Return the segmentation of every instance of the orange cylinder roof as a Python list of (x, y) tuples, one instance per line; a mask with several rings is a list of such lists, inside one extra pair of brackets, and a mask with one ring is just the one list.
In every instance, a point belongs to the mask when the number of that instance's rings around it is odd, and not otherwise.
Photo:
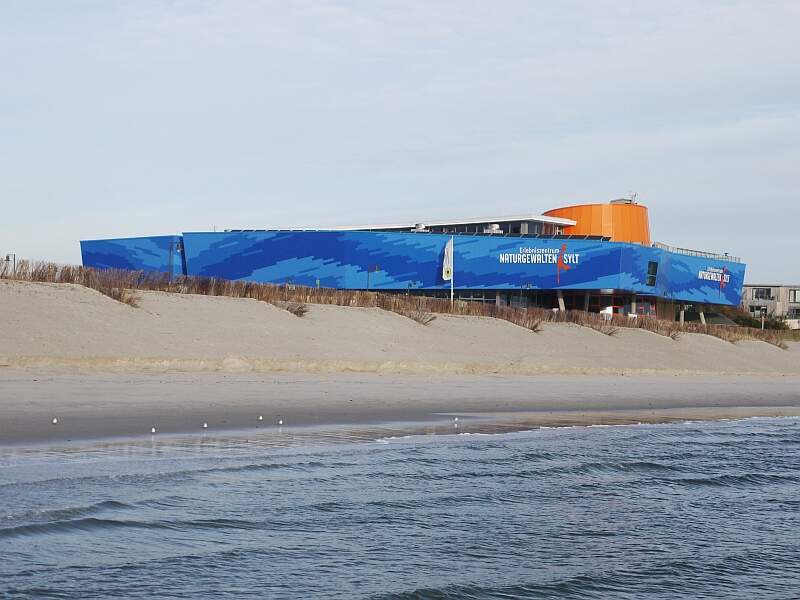
[(566, 218), (578, 222), (573, 226), (564, 226), (564, 235), (587, 235), (609, 237), (612, 241), (636, 243), (647, 245), (651, 244), (648, 213), (647, 207), (639, 204), (616, 203), (577, 205), (553, 209), (542, 213), (547, 216)]

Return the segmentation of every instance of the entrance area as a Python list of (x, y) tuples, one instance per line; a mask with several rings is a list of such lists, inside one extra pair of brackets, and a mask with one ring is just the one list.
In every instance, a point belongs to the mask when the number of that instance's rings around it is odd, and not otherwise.
[[(635, 295), (628, 292), (611, 291), (606, 293), (596, 290), (586, 291), (562, 291), (565, 310), (587, 311), (593, 313), (606, 312), (610, 309), (613, 314), (624, 315), (634, 314), (640, 317), (656, 317), (656, 298), (648, 296)], [(533, 307), (549, 309), (559, 308), (558, 296), (556, 292), (531, 291), (505, 292), (497, 292), (497, 304), (502, 305), (522, 308)]]

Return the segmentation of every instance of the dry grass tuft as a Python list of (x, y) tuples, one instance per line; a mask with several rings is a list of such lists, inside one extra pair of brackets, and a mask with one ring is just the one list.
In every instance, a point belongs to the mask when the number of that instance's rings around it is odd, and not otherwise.
[(800, 342), (800, 330), (785, 330), (780, 332), (781, 339), (788, 341)]
[[(705, 325), (690, 323), (682, 325), (649, 317), (632, 319), (616, 315), (608, 322), (599, 315), (580, 311), (555, 311), (538, 308), (522, 309), (475, 302), (457, 301), (452, 304), (448, 299), (404, 295), (398, 294), (285, 285), (278, 285), (190, 276), (179, 276), (171, 280), (167, 274), (109, 269), (101, 270), (84, 267), (22, 260), (18, 263), (16, 272), (12, 273), (4, 266), (0, 266), (0, 278), (37, 282), (78, 284), (96, 290), (130, 306), (138, 306), (136, 291), (154, 291), (254, 299), (287, 309), (298, 316), (306, 314), (308, 304), (321, 304), (341, 306), (379, 308), (407, 316), (416, 315), (429, 324), (437, 314), (489, 317), (502, 319), (535, 332), (541, 331), (542, 323), (569, 323), (595, 329), (611, 336), (615, 335), (623, 328), (639, 328), (675, 339), (686, 333), (711, 335), (732, 343), (744, 340), (760, 340), (785, 349), (786, 332), (755, 329), (735, 326)], [(297, 309), (291, 310), (288, 305), (295, 305)]]
[(134, 308), (138, 308), (140, 299), (138, 294), (131, 290), (122, 288), (101, 286), (95, 289), (99, 292), (106, 296), (119, 302)]
[(598, 327), (594, 327), (596, 330), (602, 333), (611, 337), (615, 336), (620, 332), (620, 328), (610, 324), (610, 323), (603, 324)]
[(294, 315), (298, 317), (302, 317), (308, 313), (309, 309), (307, 305), (303, 303), (294, 302), (290, 302), (283, 307), (289, 312)]
[(403, 309), (399, 309), (393, 312), (413, 320), (422, 325), (426, 326), (436, 319), (435, 315), (419, 309), (413, 309), (409, 310)]

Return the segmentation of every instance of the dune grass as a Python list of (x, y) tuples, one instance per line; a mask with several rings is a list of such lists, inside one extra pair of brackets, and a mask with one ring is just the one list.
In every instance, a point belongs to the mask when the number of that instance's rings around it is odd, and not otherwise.
[(686, 323), (682, 326), (676, 322), (647, 317), (632, 319), (615, 314), (610, 320), (600, 315), (581, 311), (556, 311), (538, 308), (523, 309), (478, 302), (458, 301), (452, 303), (447, 299), (399, 294), (290, 285), (278, 285), (190, 276), (170, 277), (166, 274), (112, 269), (101, 269), (24, 260), (19, 262), (15, 272), (10, 272), (7, 267), (0, 267), (0, 278), (32, 282), (83, 285), (132, 307), (138, 306), (137, 291), (153, 291), (253, 299), (274, 305), (301, 317), (307, 312), (309, 304), (380, 308), (408, 317), (426, 326), (439, 314), (498, 318), (536, 332), (541, 331), (542, 323), (568, 323), (591, 328), (606, 335), (615, 336), (621, 329), (632, 328), (642, 329), (677, 340), (685, 333), (707, 334), (732, 343), (744, 340), (759, 340), (786, 349), (784, 332), (762, 330), (743, 327)]
[(283, 308), (292, 314), (298, 317), (304, 317), (308, 312), (308, 307), (306, 304), (297, 302), (279, 303), (279, 307)]
[(779, 332), (780, 337), (785, 340), (791, 341), (800, 342), (800, 330), (785, 330)]
[(396, 313), (411, 319), (422, 325), (428, 325), (436, 319), (436, 315), (421, 309), (397, 309)]

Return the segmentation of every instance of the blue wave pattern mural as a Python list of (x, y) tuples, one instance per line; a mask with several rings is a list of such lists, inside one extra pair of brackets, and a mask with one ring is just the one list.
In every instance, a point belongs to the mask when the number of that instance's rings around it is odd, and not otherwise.
[(81, 251), (83, 265), (99, 268), (108, 268), (130, 270), (138, 270), (173, 274), (178, 275), (187, 273), (184, 258), (180, 250), (182, 242), (182, 236), (161, 236), (81, 241)]
[[(658, 248), (614, 242), (458, 235), (454, 237), (455, 288), (465, 290), (549, 290), (616, 289), (681, 301), (735, 305), (739, 303), (745, 270), (744, 264), (672, 253)], [(333, 231), (253, 231), (249, 232), (204, 232), (183, 234), (184, 272), (190, 275), (348, 289), (405, 290), (410, 289), (446, 290), (450, 285), (440, 277), (444, 248), (451, 236), (439, 234)], [(150, 269), (144, 264), (146, 239), (160, 245), (159, 267), (151, 270), (164, 270), (167, 258), (161, 237), (82, 242), (85, 265), (103, 267)], [(653, 271), (653, 264), (658, 265), (654, 280), (648, 281), (648, 271)]]

